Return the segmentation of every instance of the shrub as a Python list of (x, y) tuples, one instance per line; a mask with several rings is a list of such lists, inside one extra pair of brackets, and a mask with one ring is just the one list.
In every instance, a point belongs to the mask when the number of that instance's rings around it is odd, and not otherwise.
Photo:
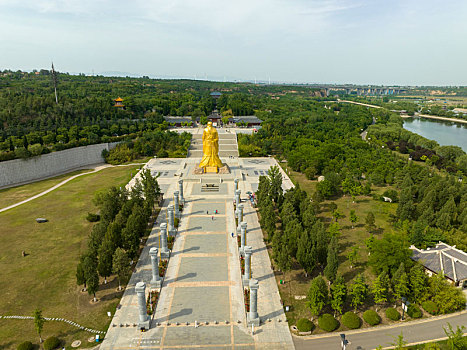
[(380, 323), (381, 321), (381, 319), (377, 312), (376, 312), (373, 310), (368, 310), (363, 313), (363, 318), (365, 321), (367, 323), (372, 326), (374, 326)]
[(356, 329), (360, 327), (361, 325), (361, 320), (354, 312), (348, 311), (342, 317), (342, 322), (347, 328), (352, 329)]
[(419, 307), (414, 304), (412, 304), (408, 306), (407, 313), (411, 318), (421, 318), (422, 316), (422, 312)]
[(432, 315), (435, 315), (439, 313), (439, 310), (436, 304), (432, 301), (428, 300), (429, 301), (424, 301), (422, 304), (423, 309), (427, 312)]
[(386, 316), (386, 317), (390, 319), (390, 320), (397, 321), (399, 320), (401, 316), (399, 312), (394, 308), (389, 308), (385, 310)]
[(328, 314), (324, 314), (318, 318), (318, 324), (320, 328), (328, 332), (331, 332), (338, 328), (339, 324), (339, 323), (332, 315)]
[(52, 350), (58, 348), (60, 345), (60, 341), (58, 338), (54, 337), (50, 337), (46, 339), (43, 345), (45, 350)]
[(17, 346), (17, 350), (30, 350), (34, 349), (34, 348), (33, 344), (29, 341), (26, 341), (22, 343)]
[(178, 228), (180, 220), (178, 219), (180, 218), (174, 218), (174, 225), (177, 229)]
[(302, 332), (309, 332), (313, 329), (314, 325), (313, 324), (309, 319), (303, 318), (299, 320), (298, 321), (296, 325), (299, 331)]
[(100, 220), (100, 215), (98, 214), (88, 213), (87, 217), (86, 218), (87, 221), (92, 222), (96, 222)]

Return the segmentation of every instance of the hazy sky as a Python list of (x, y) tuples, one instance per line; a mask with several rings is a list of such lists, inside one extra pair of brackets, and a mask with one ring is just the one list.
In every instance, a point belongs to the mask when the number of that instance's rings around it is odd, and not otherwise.
[(78, 73), (119, 71), (158, 77), (179, 77), (238, 80), (266, 80), (292, 82), (401, 84), (420, 85), (467, 85), (467, 0), (240, 0), (127, 0), (0, 0), (0, 69), (31, 69), (49, 68), (52, 59), (59, 71)]

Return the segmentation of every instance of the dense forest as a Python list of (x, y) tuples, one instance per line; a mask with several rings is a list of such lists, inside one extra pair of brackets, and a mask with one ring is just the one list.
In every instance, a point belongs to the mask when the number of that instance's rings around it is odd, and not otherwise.
[[(249, 84), (219, 83), (185, 80), (159, 80), (146, 78), (130, 78), (57, 74), (57, 87), (58, 103), (56, 103), (52, 75), (47, 69), (32, 73), (4, 71), (0, 75), (0, 161), (33, 156), (74, 147), (103, 142), (126, 141), (138, 138), (149, 138), (157, 142), (161, 141), (160, 132), (166, 130), (168, 126), (163, 116), (189, 116), (200, 118), (210, 114), (215, 106), (215, 100), (209, 94), (216, 89), (224, 94), (217, 100), (217, 107), (221, 112), (229, 110), (235, 115), (252, 115), (261, 112), (264, 98), (280, 98), (288, 94), (308, 96), (321, 95), (319, 90), (303, 87), (268, 86)], [(114, 107), (114, 100), (118, 97), (123, 98), (124, 109)], [(170, 156), (179, 156), (184, 150), (180, 148), (172, 152), (168, 150)], [(160, 150), (153, 147), (152, 151), (141, 153), (148, 155), (158, 154)]]

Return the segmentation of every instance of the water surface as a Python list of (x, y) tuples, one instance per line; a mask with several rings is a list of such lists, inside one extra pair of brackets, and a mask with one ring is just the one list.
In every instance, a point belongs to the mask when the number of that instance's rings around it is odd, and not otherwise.
[(460, 146), (467, 153), (467, 124), (448, 122), (430, 119), (416, 118), (408, 118), (404, 120), (404, 128), (410, 131), (418, 134), (426, 138), (437, 141), (441, 145), (449, 145)]

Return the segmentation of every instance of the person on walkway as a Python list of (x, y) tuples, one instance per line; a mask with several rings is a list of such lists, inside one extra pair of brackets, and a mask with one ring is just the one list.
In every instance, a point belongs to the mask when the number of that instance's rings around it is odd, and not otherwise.
[(209, 214), (207, 209), (206, 214), (207, 216)]
[(215, 216), (211, 216), (212, 221), (213, 221), (214, 217)]
[(234, 233), (232, 231), (231, 235), (233, 239), (234, 236)]

